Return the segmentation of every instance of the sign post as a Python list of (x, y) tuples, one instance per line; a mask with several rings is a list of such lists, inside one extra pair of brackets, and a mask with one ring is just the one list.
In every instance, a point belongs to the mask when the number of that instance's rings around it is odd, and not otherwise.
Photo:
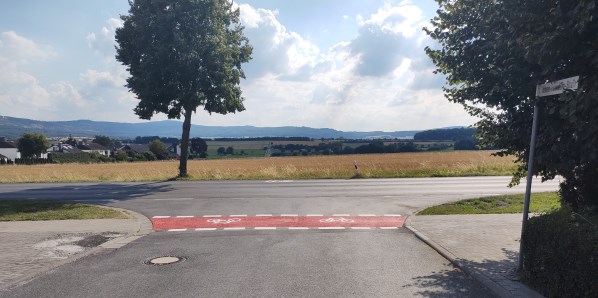
[(538, 85), (536, 87), (536, 98), (534, 106), (532, 128), (529, 153), (528, 158), (527, 182), (526, 187), (521, 234), (520, 241), (520, 249), (518, 263), (518, 271), (523, 270), (523, 235), (528, 218), (533, 174), (533, 165), (537, 135), (538, 115), (539, 114), (538, 103), (539, 98), (544, 96), (557, 95), (562, 93), (566, 90), (574, 90), (578, 88), (579, 75), (570, 78)]

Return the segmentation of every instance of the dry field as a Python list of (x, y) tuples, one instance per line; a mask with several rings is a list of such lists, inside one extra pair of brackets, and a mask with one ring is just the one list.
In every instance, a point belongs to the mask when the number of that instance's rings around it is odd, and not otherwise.
[[(488, 151), (451, 151), (445, 152), (381, 154), (300, 157), (231, 159), (217, 160), (189, 160), (188, 168), (192, 180), (281, 179), (350, 178), (355, 175), (354, 162), (356, 160), (362, 176), (366, 178), (466, 176), (499, 175), (510, 175), (515, 166), (511, 157), (492, 157)], [(0, 183), (45, 182), (87, 182), (110, 181), (116, 182), (137, 181), (155, 181), (173, 179), (178, 172), (178, 161), (161, 162), (110, 163), (104, 164), (72, 164), (0, 166)]]

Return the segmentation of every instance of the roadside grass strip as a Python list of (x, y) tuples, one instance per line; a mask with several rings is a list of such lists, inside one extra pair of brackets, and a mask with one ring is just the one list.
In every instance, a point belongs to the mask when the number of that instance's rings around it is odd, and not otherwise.
[(318, 229), (321, 230), (343, 230), (347, 229), (358, 230), (383, 229), (398, 229), (403, 227), (406, 217), (398, 214), (388, 214), (381, 216), (373, 215), (353, 215), (347, 214), (319, 215), (311, 214), (302, 216), (286, 214), (277, 215), (269, 214), (259, 214), (255, 215), (247, 215), (240, 217), (233, 215), (189, 216), (154, 216), (151, 220), (153, 225), (153, 229), (157, 231), (171, 231), (178, 232), (191, 230), (198, 231), (212, 231), (221, 230), (226, 231), (249, 230), (275, 230), (279, 229), (296, 230)]
[(104, 207), (80, 203), (42, 200), (29, 200), (25, 201), (9, 200), (2, 200), (0, 203), (0, 221), (38, 221), (43, 220), (96, 219), (126, 219), (131, 217), (122, 212)]
[[(468, 214), (495, 214), (518, 213), (523, 213), (524, 194), (516, 194), (514, 195), (505, 195), (484, 197), (464, 200), (456, 202), (430, 207), (419, 212), (418, 215), (445, 215)], [(532, 193), (530, 200), (530, 212), (535, 213), (545, 213), (560, 207), (560, 201), (558, 193), (554, 192), (547, 192), (543, 193)]]

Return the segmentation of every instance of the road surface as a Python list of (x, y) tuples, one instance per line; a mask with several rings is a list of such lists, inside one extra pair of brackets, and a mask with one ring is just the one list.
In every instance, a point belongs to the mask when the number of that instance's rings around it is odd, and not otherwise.
[[(172, 296), (191, 297), (293, 297), (297, 296), (330, 297), (350, 296), (399, 297), (481, 297), (489, 295), (486, 289), (461, 272), (404, 228), (399, 220), (419, 209), (449, 201), (488, 195), (523, 192), (525, 187), (507, 188), (509, 177), (471, 177), (458, 178), (274, 181), (155, 182), (143, 183), (9, 184), (0, 186), (0, 199), (39, 199), (84, 201), (135, 210), (155, 220), (169, 223), (165, 227), (114, 252), (87, 257), (65, 266), (9, 293), (9, 297), (123, 297), (127, 296), (166, 297)], [(148, 260), (162, 256), (179, 256), (185, 260), (175, 264), (159, 266), (146, 264)], [(557, 190), (558, 182), (539, 183), (535, 180), (533, 191)], [(212, 219), (218, 229), (203, 229)], [(191, 222), (185, 229), (177, 228), (180, 222)], [(226, 228), (232, 218), (235, 228)]]

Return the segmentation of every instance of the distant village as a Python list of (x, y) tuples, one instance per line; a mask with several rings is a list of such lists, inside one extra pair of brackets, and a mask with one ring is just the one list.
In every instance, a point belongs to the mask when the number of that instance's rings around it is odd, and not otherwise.
[[(155, 143), (157, 148), (151, 148), (151, 142), (143, 143), (122, 142), (118, 140), (113, 140), (105, 136), (87, 137), (77, 137), (70, 136), (66, 137), (55, 137), (47, 139), (50, 146), (45, 152), (37, 154), (32, 158), (37, 159), (52, 159), (58, 163), (64, 158), (68, 162), (87, 161), (84, 159), (100, 159), (97, 161), (108, 161), (109, 157), (117, 161), (124, 161), (134, 159), (142, 161), (178, 159), (181, 151), (179, 142), (175, 138), (173, 143), (163, 143), (158, 139)], [(4, 137), (0, 137), (0, 163), (5, 164), (15, 163), (24, 158), (18, 148), (18, 140), (10, 140)]]

